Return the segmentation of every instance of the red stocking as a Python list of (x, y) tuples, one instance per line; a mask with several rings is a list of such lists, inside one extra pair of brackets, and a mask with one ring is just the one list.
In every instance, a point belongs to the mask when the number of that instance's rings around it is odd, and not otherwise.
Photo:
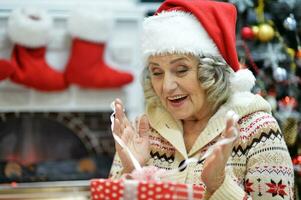
[(56, 71), (47, 64), (45, 55), (46, 53), (46, 46), (48, 42), (50, 30), (52, 26), (52, 20), (45, 11), (38, 9), (34, 9), (18, 9), (12, 12), (9, 18), (8, 27), (8, 35), (15, 44), (11, 57), (11, 63), (16, 69), (15, 73), (11, 76), (11, 80), (14, 82), (43, 91), (56, 91), (65, 89), (67, 86), (63, 73)]
[(69, 18), (69, 30), (73, 38), (70, 58), (65, 70), (66, 78), (69, 82), (88, 88), (111, 88), (120, 87), (131, 82), (134, 78), (130, 73), (115, 69), (111, 67), (105, 62), (104, 57), (106, 46), (106, 41), (109, 35), (110, 22), (109, 19), (104, 16), (86, 12), (76, 12)]
[(15, 69), (11, 64), (11, 63), (5, 60), (2, 60), (1, 58), (0, 63), (0, 81), (10, 76), (15, 70)]

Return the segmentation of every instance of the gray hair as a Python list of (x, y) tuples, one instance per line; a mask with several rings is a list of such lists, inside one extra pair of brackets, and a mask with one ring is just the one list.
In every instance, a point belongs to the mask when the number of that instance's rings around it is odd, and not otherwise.
[(217, 110), (219, 106), (220, 106), (225, 103), (228, 99), (230, 95), (230, 80), (231, 72), (233, 72), (232, 68), (224, 61), (219, 58), (215, 57), (206, 57), (204, 58), (200, 58), (200, 62), (198, 68), (198, 78), (200, 82), (202, 88), (206, 91), (207, 97), (207, 101), (212, 104), (213, 108), (213, 110)]
[[(218, 57), (210, 57), (200, 57), (199, 59), (200, 61), (198, 67), (198, 79), (202, 88), (204, 89), (207, 95), (206, 98), (207, 102), (211, 104), (214, 111), (218, 110), (218, 107), (225, 103), (228, 99), (230, 95), (230, 77), (233, 72), (232, 68), (222, 59)], [(159, 99), (152, 88), (149, 70), (146, 66), (143, 71), (143, 83), (142, 81), (146, 101), (150, 101), (153, 103), (161, 104)]]

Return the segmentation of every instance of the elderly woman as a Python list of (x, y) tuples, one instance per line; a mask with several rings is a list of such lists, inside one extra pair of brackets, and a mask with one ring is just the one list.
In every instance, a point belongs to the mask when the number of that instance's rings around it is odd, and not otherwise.
[[(125, 143), (142, 166), (155, 166), (165, 170), (181, 169), (177, 172), (167, 178), (180, 183), (203, 184), (206, 188), (207, 198), (214, 199), (275, 199), (293, 199), (293, 191), (294, 181), (293, 168), (289, 154), (278, 124), (271, 114), (270, 106), (261, 96), (252, 94), (250, 90), (254, 84), (255, 78), (249, 70), (240, 70), (235, 47), (235, 33), (236, 11), (233, 5), (221, 2), (194, 0), (166, 0), (160, 7), (155, 15), (145, 19), (143, 26), (143, 52), (145, 64), (144, 75), (144, 88), (146, 104), (146, 113), (138, 122), (138, 129), (134, 128), (125, 115), (122, 102), (117, 99), (115, 103), (116, 112), (113, 130)], [(128, 154), (120, 145), (116, 143), (116, 154), (112, 167), (110, 177), (118, 178), (125, 173), (130, 173), (133, 169), (133, 164)], [(185, 165), (185, 160), (192, 158), (200, 159), (210, 147), (223, 138), (232, 138), (236, 131), (238, 135), (235, 141), (217, 146), (213, 151), (210, 156), (203, 160)], [(238, 115), (238, 119), (231, 117), (224, 119), (229, 110), (233, 110)]]

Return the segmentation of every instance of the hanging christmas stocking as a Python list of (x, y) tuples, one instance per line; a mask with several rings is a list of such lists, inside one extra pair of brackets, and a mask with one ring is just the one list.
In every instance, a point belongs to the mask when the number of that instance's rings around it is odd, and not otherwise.
[(104, 14), (99, 14), (91, 12), (78, 10), (73, 12), (68, 21), (69, 29), (72, 39), (72, 44), (70, 56), (65, 72), (67, 81), (87, 88), (111, 88), (120, 87), (131, 82), (134, 78), (130, 73), (115, 69), (105, 63), (104, 56), (106, 46), (106, 42), (109, 36), (109, 32), (112, 22), (110, 22), (110, 17)]
[(11, 75), (15, 70), (15, 69), (11, 64), (10, 62), (2, 59), (0, 59), (0, 81), (3, 80)]
[(8, 22), (8, 35), (14, 44), (14, 46), (11, 57), (11, 63), (17, 70), (12, 74), (11, 79), (14, 82), (43, 91), (56, 91), (65, 89), (67, 86), (63, 73), (58, 72), (49, 66), (46, 61), (46, 46), (49, 40), (49, 37), (52, 25), (52, 18), (43, 10), (35, 8), (24, 8), (14, 10), (9, 17)]

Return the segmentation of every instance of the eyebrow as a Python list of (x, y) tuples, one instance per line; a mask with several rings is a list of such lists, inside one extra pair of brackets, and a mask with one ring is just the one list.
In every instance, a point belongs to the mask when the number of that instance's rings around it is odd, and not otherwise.
[(170, 64), (173, 64), (177, 62), (182, 60), (186, 60), (189, 61), (189, 59), (185, 57), (180, 57), (182, 58), (178, 58), (171, 61)]
[[(177, 62), (182, 60), (186, 60), (189, 61), (189, 59), (185, 57), (182, 57), (175, 59), (171, 61), (170, 60), (170, 64), (173, 64)], [(148, 66), (152, 65), (159, 66), (160, 66), (158, 63), (150, 62)]]
[(159, 66), (159, 64), (157, 63), (151, 62), (147, 65), (149, 66), (152, 65)]

